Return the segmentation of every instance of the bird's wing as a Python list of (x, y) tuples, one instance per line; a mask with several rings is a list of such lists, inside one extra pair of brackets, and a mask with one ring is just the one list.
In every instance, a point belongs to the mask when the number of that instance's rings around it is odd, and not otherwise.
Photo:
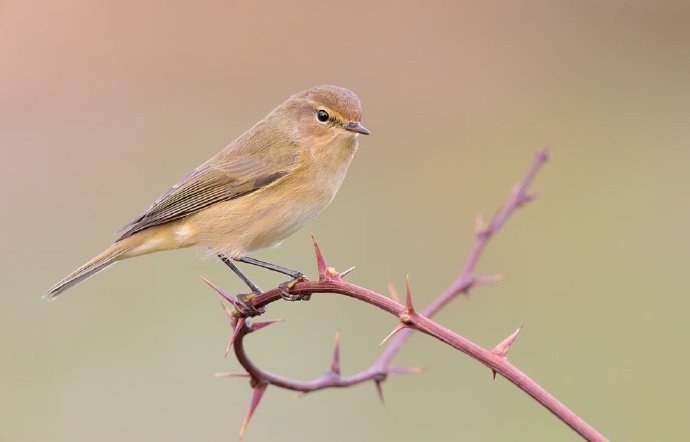
[(299, 163), (297, 152), (279, 156), (249, 155), (235, 159), (231, 158), (224, 160), (218, 157), (215, 161), (210, 161), (199, 167), (161, 196), (142, 214), (121, 229), (122, 235), (118, 241), (128, 237), (147, 228), (182, 218), (219, 202), (235, 199), (254, 192), (275, 182), (294, 170)]

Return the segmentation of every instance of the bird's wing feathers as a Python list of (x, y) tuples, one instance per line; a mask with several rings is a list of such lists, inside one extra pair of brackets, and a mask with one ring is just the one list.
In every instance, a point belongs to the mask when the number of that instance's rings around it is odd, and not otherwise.
[(241, 197), (267, 186), (283, 177), (295, 169), (298, 163), (298, 154), (292, 153), (279, 158), (254, 155), (243, 156), (237, 159), (227, 159), (217, 158), (202, 165), (158, 198), (144, 213), (121, 229), (123, 233), (118, 241), (128, 237), (147, 228), (182, 218), (217, 203)]

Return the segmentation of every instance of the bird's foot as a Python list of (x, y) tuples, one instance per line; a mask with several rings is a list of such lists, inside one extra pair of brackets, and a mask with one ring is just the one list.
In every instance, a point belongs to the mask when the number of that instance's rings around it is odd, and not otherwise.
[(253, 317), (258, 316), (266, 312), (264, 307), (256, 307), (252, 305), (250, 301), (255, 297), (256, 297), (257, 293), (251, 293), (249, 294), (237, 294), (237, 302), (241, 308), (237, 309), (238, 313), (245, 317)]
[(295, 294), (290, 292), (291, 290), (297, 283), (302, 282), (307, 280), (303, 273), (299, 272), (300, 273), (295, 274), (293, 279), (279, 284), (278, 288), (281, 296), (284, 300), (292, 302), (297, 301), (307, 301), (311, 299), (311, 294)]

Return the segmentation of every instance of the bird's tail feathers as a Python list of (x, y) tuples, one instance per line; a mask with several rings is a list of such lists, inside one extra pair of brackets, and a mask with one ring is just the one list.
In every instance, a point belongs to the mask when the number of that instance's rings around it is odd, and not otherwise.
[(125, 256), (121, 256), (137, 244), (131, 244), (133, 237), (129, 241), (125, 240), (116, 242), (106, 250), (76, 270), (54, 285), (43, 297), (50, 300), (55, 298), (66, 290), (90, 277), (118, 261)]

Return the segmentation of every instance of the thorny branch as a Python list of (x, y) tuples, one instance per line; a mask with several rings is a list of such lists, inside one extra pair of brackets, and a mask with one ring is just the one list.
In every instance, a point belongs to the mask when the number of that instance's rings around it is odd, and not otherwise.
[[(607, 439), (507, 360), (506, 355), (520, 331), (521, 327), (491, 350), (483, 348), (429, 319), (459, 295), (468, 293), (472, 287), (501, 280), (501, 275), (485, 276), (475, 276), (475, 269), (487, 245), (516, 209), (533, 200), (535, 195), (528, 193), (528, 189), (535, 177), (549, 157), (549, 152), (546, 148), (537, 154), (532, 166), (522, 181), (513, 189), (509, 201), (494, 217), (487, 226), (479, 216), (476, 222), (475, 241), (468, 258), (459, 275), (443, 293), (421, 312), (417, 312), (412, 303), (410, 287), (408, 278), (405, 304), (401, 304), (393, 286), (389, 287), (391, 298), (346, 282), (341, 279), (353, 269), (340, 273), (327, 266), (315, 240), (314, 244), (319, 274), (319, 282), (309, 281), (299, 282), (291, 289), (291, 293), (307, 295), (318, 293), (340, 294), (371, 304), (398, 317), (399, 323), (381, 344), (388, 342), (387, 348), (369, 368), (351, 376), (341, 376), (340, 369), (339, 335), (337, 335), (330, 370), (319, 378), (309, 381), (292, 380), (266, 371), (255, 365), (246, 353), (244, 339), (246, 335), (278, 321), (250, 322), (243, 316), (244, 308), (234, 297), (207, 281), (210, 286), (232, 304), (234, 309), (224, 306), (233, 326), (233, 333), (226, 352), (233, 346), (236, 357), (246, 371), (241, 373), (217, 373), (217, 377), (247, 377), (254, 391), (249, 411), (241, 428), (240, 437), (244, 434), (250, 419), (266, 389), (270, 385), (303, 393), (329, 388), (348, 387), (372, 380), (383, 403), (382, 382), (390, 375), (419, 373), (421, 368), (405, 368), (390, 366), (391, 362), (413, 331), (420, 331), (436, 338), (477, 360), (492, 370), (494, 376), (500, 374), (536, 400), (585, 439), (591, 441), (606, 441)], [(258, 295), (250, 300), (252, 307), (259, 308), (281, 299), (278, 288)]]

